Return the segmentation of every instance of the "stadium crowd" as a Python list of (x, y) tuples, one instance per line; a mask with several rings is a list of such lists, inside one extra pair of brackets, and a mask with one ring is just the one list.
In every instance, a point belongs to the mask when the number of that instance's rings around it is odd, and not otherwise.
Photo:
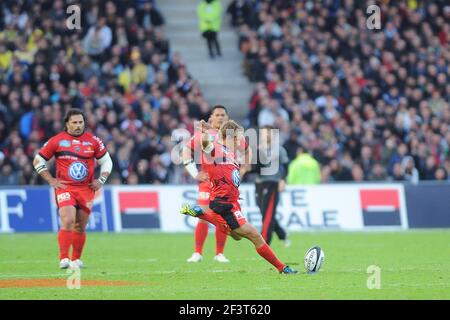
[(424, 1), (413, 0), (393, 1), (379, 1), (381, 29), (370, 29), (366, 23), (373, 12), (366, 13), (366, 8), (374, 1), (338, 0), (306, 1), (279, 0), (234, 0), (227, 9), (232, 24), (239, 32), (239, 48), (245, 57), (243, 71), (256, 85), (250, 101), (247, 126), (274, 125), (281, 129), (284, 144), (291, 160), (295, 158), (297, 148), (303, 145), (321, 164), (322, 181), (368, 181), (385, 180), (417, 182), (421, 180), (448, 180), (450, 171), (450, 4), (446, 0)]
[(178, 168), (171, 163), (170, 153), (175, 142), (171, 141), (172, 130), (181, 127), (193, 131), (193, 119), (206, 118), (210, 107), (203, 97), (197, 81), (190, 76), (180, 54), (170, 51), (170, 45), (164, 33), (164, 19), (153, 1), (138, 0), (90, 1), (81, 1), (81, 28), (69, 30), (65, 22), (70, 16), (66, 11), (67, 3), (61, 0), (49, 1), (5, 0), (0, 5), (0, 184), (38, 184), (43, 183), (32, 168), (32, 158), (47, 139), (63, 130), (62, 120), (69, 107), (80, 108), (86, 113), (87, 129), (99, 136), (105, 143), (113, 159), (114, 167), (109, 183), (120, 184), (183, 182), (188, 177), (182, 168)]
[[(243, 71), (256, 85), (250, 100), (246, 127), (273, 125), (280, 128), (283, 145), (292, 161), (301, 145), (321, 164), (322, 181), (393, 181), (450, 180), (450, 7), (445, 0), (426, 1), (410, 0), (380, 2), (381, 13), (381, 30), (368, 29), (366, 9), (371, 1), (341, 0), (233, 0), (227, 11), (239, 34), (239, 48), (244, 56)], [(172, 131), (177, 128), (193, 129), (193, 119), (206, 119), (211, 106), (204, 100), (199, 83), (191, 77), (179, 53), (173, 52), (163, 30), (165, 22), (154, 1), (138, 0), (82, 1), (81, 29), (67, 29), (66, 1), (58, 0), (4, 0), (0, 5), (0, 184), (41, 184), (41, 180), (33, 171), (31, 159), (47, 139), (62, 130), (62, 118), (69, 107), (81, 108), (87, 115), (87, 128), (103, 140), (112, 156), (114, 167), (109, 183), (118, 184), (193, 182), (182, 167), (172, 164), (171, 151), (176, 142), (171, 140)]]

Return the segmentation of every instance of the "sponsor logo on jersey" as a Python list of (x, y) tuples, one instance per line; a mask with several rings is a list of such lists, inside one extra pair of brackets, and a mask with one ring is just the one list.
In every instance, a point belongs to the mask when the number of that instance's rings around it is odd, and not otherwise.
[(232, 172), (232, 180), (233, 184), (237, 187), (239, 187), (240, 183), (240, 175), (239, 170), (235, 169)]
[(86, 153), (93, 153), (94, 151), (91, 147), (87, 147), (86, 150), (83, 151)]
[(59, 142), (59, 146), (62, 147), (69, 147), (71, 146), (71, 142), (68, 140), (62, 140)]
[(233, 212), (233, 213), (237, 219), (243, 219), (244, 217), (241, 211), (237, 211)]
[(96, 136), (92, 137), (98, 142), (99, 146), (99, 151), (103, 151), (101, 150), (105, 149), (104, 143), (103, 143), (101, 139)]
[(64, 192), (66, 193), (62, 193), (58, 195), (57, 196), (57, 202), (59, 203), (70, 200), (71, 198), (70, 193), (68, 192)]
[(80, 150), (80, 147), (75, 147), (75, 151), (78, 152), (80, 152), (81, 148)]
[(92, 146), (92, 143), (90, 142), (82, 142), (82, 145), (85, 146)]
[(208, 192), (199, 192), (199, 194), (198, 199), (207, 200), (209, 199), (210, 195), (210, 193)]
[(73, 139), (72, 142), (74, 144), (80, 144), (81, 142), (79, 140)]
[(80, 162), (73, 162), (69, 167), (69, 176), (73, 179), (77, 181), (81, 181), (85, 179), (86, 178), (88, 174), (88, 170), (86, 165), (84, 163)]

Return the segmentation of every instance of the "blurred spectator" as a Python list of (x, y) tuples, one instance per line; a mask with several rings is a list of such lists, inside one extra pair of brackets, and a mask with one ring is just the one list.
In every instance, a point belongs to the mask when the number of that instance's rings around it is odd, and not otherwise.
[(369, 180), (374, 181), (385, 181), (387, 178), (388, 177), (385, 169), (380, 163), (375, 163), (373, 167), (372, 168), (371, 174), (369, 176)]
[(401, 164), (404, 178), (407, 181), (411, 183), (416, 184), (419, 182), (419, 173), (415, 166), (414, 159), (410, 156), (408, 156), (403, 159)]
[(108, 25), (106, 25), (106, 18), (100, 18), (95, 26), (90, 27), (88, 32), (83, 41), (85, 50), (87, 54), (93, 57), (100, 59), (104, 51), (110, 47), (112, 40), (112, 32)]
[(354, 164), (351, 171), (352, 175), (352, 180), (356, 182), (362, 182), (364, 179), (364, 173), (360, 165), (358, 164)]
[(443, 181), (447, 181), (448, 179), (448, 174), (444, 167), (438, 167), (435, 173), (435, 180)]
[(403, 173), (402, 167), (400, 163), (395, 163), (393, 166), (392, 180), (397, 181), (404, 181), (405, 179), (405, 177)]
[(430, 155), (426, 159), (425, 167), (423, 171), (423, 180), (433, 180), (435, 179), (436, 169), (436, 162), (434, 157)]
[(251, 2), (247, 0), (232, 0), (228, 6), (226, 11), (230, 16), (231, 20), (230, 21), (232, 26), (235, 27), (241, 26), (243, 24), (251, 25), (252, 7)]
[(288, 140), (287, 140), (283, 146), (286, 150), (288, 155), (289, 161), (292, 161), (296, 156), (297, 151), (300, 146), (299, 141), (299, 134), (298, 130), (295, 130), (295, 129), (290, 131), (290, 135)]
[(220, 0), (201, 0), (197, 7), (197, 14), (199, 21), (199, 28), (202, 35), (205, 39), (207, 43), (208, 50), (210, 58), (214, 58), (216, 55), (221, 57), (221, 52), (220, 45), (218, 39), (218, 34), (221, 28), (221, 20), (222, 10)]
[(289, 122), (289, 116), (287, 112), (283, 109), (275, 99), (266, 100), (267, 105), (263, 105), (262, 109), (259, 114), (258, 119), (258, 127), (268, 126), (266, 125), (272, 126), (276, 125), (277, 120), (281, 119), (281, 121)]
[(7, 163), (2, 166), (1, 170), (0, 181), (0, 185), (17, 185), (19, 182), (19, 178), (17, 172), (13, 171), (12, 165)]
[(308, 153), (304, 147), (300, 147), (297, 151), (297, 157), (289, 164), (288, 169), (288, 174), (286, 179), (287, 185), (310, 185), (319, 184), (321, 181), (321, 175), (319, 163)]
[(154, 7), (153, 3), (150, 1), (145, 1), (145, 2), (138, 12), (138, 20), (140, 21), (140, 25), (142, 25), (145, 29), (150, 28), (153, 26), (155, 27), (159, 27), (163, 25), (165, 21), (162, 15), (158, 9)]
[(351, 181), (352, 179), (352, 174), (350, 170), (347, 166), (345, 166), (340, 162), (335, 159), (330, 162), (330, 173), (331, 181)]

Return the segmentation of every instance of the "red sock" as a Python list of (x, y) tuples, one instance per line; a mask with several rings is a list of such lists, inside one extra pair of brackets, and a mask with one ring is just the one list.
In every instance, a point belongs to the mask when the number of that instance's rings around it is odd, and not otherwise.
[(256, 248), (256, 250), (260, 256), (261, 256), (270, 263), (271, 263), (280, 273), (285, 265), (276, 257), (274, 253), (270, 247), (266, 242), (264, 245), (258, 248)]
[(72, 255), (72, 260), (76, 260), (81, 258), (82, 253), (86, 238), (86, 234), (85, 232), (81, 232), (73, 231), (72, 236), (72, 249), (73, 247)]
[(225, 245), (227, 238), (227, 234), (223, 232), (220, 228), (216, 227), (216, 234), (215, 232), (216, 238), (216, 255), (220, 254), (222, 253), (223, 255)]
[(198, 222), (195, 231), (194, 240), (195, 238), (195, 252), (202, 254), (203, 247), (207, 236), (208, 234), (208, 224), (204, 223)]
[(69, 250), (72, 243), (72, 231), (70, 230), (66, 230), (60, 229), (58, 233), (58, 241), (60, 253), (60, 260), (65, 258), (69, 258)]

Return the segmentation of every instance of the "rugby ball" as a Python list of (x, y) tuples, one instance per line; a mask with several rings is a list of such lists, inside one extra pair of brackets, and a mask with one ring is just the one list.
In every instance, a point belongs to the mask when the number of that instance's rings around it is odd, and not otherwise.
[(319, 271), (324, 261), (325, 255), (323, 250), (318, 246), (314, 246), (307, 251), (304, 258), (304, 265), (307, 273), (309, 274), (313, 274)]

